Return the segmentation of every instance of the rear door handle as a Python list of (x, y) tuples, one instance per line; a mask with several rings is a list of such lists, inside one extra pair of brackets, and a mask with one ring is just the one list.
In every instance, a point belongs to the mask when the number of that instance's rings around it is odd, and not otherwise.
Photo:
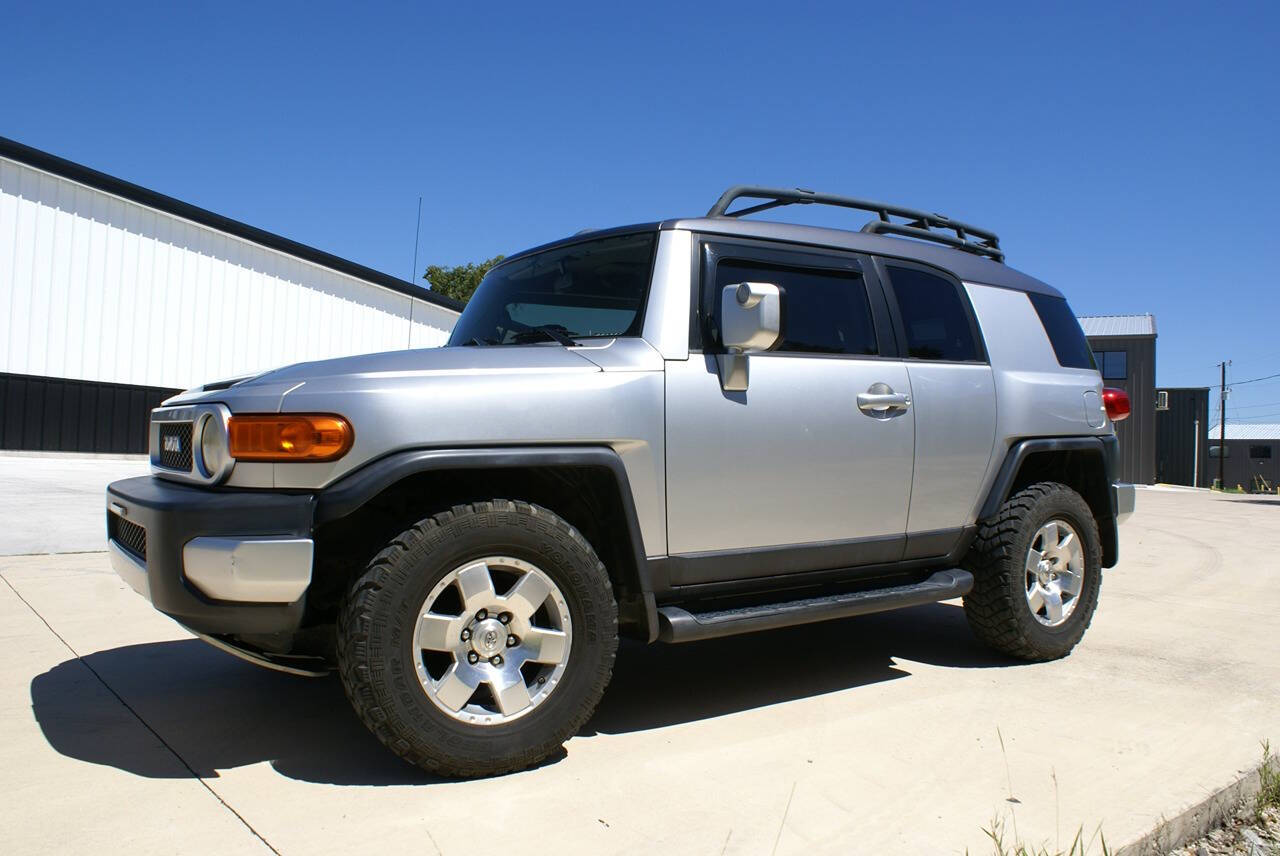
[(876, 383), (868, 391), (857, 395), (857, 404), (859, 409), (871, 416), (883, 418), (896, 413), (906, 411), (911, 405), (911, 397), (907, 394), (894, 392), (887, 384)]

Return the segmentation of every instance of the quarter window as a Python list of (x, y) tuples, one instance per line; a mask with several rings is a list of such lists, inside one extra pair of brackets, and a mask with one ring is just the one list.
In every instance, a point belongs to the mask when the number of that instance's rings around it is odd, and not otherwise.
[(1087, 369), (1095, 368), (1093, 356), (1077, 319), (1064, 298), (1038, 293), (1029, 293), (1028, 296), (1040, 319), (1052, 346), (1059, 364), (1064, 367)]
[(944, 278), (921, 270), (890, 265), (888, 269), (893, 290), (896, 297), (905, 330), (909, 357), (920, 359), (955, 361), (973, 361), (981, 359), (969, 316), (954, 283)]
[(865, 283), (860, 273), (854, 270), (783, 266), (748, 260), (726, 259), (717, 263), (714, 286), (705, 297), (710, 303), (709, 314), (718, 331), (720, 316), (720, 296), (725, 286), (746, 282), (768, 282), (783, 290), (782, 341), (775, 351), (837, 354), (876, 355), (878, 348)]
[(1250, 458), (1255, 459), (1270, 459), (1272, 456), (1272, 447), (1269, 445), (1250, 445)]

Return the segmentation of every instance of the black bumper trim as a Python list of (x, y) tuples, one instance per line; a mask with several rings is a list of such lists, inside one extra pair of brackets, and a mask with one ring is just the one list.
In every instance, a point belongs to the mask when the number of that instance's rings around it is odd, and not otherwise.
[(108, 516), (122, 512), (125, 519), (146, 529), (146, 590), (153, 607), (197, 633), (211, 635), (264, 634), (291, 634), (300, 626), (305, 606), (303, 599), (291, 604), (253, 604), (210, 601), (187, 582), (183, 573), (182, 554), (185, 543), (198, 536), (245, 537), (271, 535), (311, 537), (315, 504), (314, 495), (256, 491), (208, 490), (145, 476), (113, 482), (107, 489)]

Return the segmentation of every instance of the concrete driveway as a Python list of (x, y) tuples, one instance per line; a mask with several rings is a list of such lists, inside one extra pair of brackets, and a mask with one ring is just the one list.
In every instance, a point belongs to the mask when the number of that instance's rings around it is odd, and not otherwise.
[(118, 479), (147, 474), (149, 470), (146, 456), (97, 457), (86, 455), (30, 455), (0, 452), (0, 519), (7, 522), (0, 529), (0, 555), (100, 551), (105, 549), (105, 522), (104, 495), (107, 484)]
[(478, 853), (499, 850), (570, 853), (990, 853), (982, 828), (996, 818), (1028, 843), (1066, 846), (1079, 827), (1122, 845), (1235, 779), (1259, 759), (1259, 740), (1280, 738), (1280, 502), (1212, 496), (1203, 492), (1147, 490), (1122, 536), (1122, 566), (1107, 573), (1094, 625), (1073, 656), (1054, 664), (1016, 665), (977, 646), (956, 603), (685, 646), (622, 646), (613, 682), (598, 712), (560, 757), (524, 773), (480, 781), (442, 781), (418, 772), (387, 753), (350, 713), (337, 680), (295, 678), (257, 669), (195, 641), (114, 578), (103, 554), (0, 557), (0, 629), (8, 651), (0, 661), (0, 849), (7, 853), (68, 852)]

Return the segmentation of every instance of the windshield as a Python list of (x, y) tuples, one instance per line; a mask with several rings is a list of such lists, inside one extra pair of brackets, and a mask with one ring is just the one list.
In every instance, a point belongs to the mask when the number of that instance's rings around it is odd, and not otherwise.
[(639, 335), (656, 240), (655, 230), (580, 242), (511, 260), (494, 268), (484, 277), (451, 333), (449, 345), (487, 344), (493, 345), (556, 341), (563, 343), (572, 338), (632, 336)]

